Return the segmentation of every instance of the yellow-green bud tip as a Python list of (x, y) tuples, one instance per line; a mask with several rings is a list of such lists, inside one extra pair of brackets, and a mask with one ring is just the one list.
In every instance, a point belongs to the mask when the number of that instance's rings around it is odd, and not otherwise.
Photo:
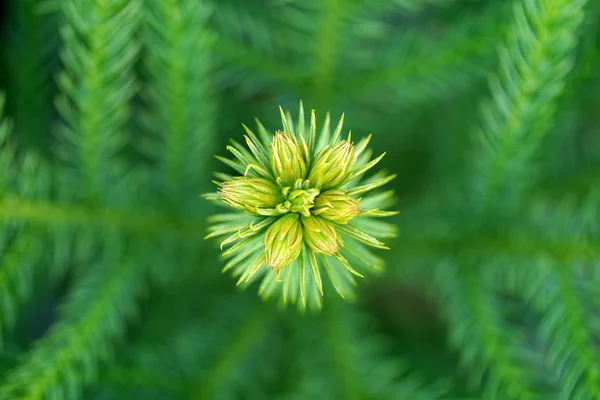
[(263, 178), (252, 178), (236, 177), (231, 180), (223, 183), (218, 191), (222, 198), (223, 203), (231, 207), (251, 213), (258, 208), (273, 208), (284, 201), (281, 190), (275, 183)]
[(328, 255), (332, 255), (337, 253), (343, 244), (342, 240), (340, 236), (332, 223), (318, 216), (313, 215), (308, 217), (302, 216), (301, 218), (304, 229), (304, 239), (307, 244), (314, 252)]
[(351, 174), (356, 162), (356, 156), (353, 144), (346, 140), (342, 140), (331, 147), (326, 147), (319, 152), (315, 157), (315, 161), (312, 165), (308, 178), (312, 186), (323, 190), (336, 187), (342, 184)]
[(284, 186), (293, 186), (298, 179), (304, 180), (307, 173), (306, 161), (302, 153), (302, 149), (296, 137), (292, 134), (279, 131), (275, 133), (271, 146), (271, 163), (273, 172), (276, 179)]
[(269, 226), (264, 236), (265, 254), (265, 261), (268, 267), (274, 270), (280, 270), (294, 261), (299, 255), (302, 249), (303, 237), (303, 231), (301, 222), (297, 213), (288, 213)]
[(345, 194), (345, 190), (329, 190), (318, 195), (315, 200), (313, 209), (311, 209), (311, 213), (339, 224), (346, 224), (360, 213), (360, 208), (358, 200)]

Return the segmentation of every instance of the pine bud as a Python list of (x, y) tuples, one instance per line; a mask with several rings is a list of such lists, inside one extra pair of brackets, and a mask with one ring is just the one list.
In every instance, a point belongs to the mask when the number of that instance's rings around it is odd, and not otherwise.
[(317, 154), (309, 174), (308, 179), (312, 186), (322, 190), (335, 187), (344, 182), (351, 174), (356, 162), (356, 156), (354, 150), (354, 146), (346, 140), (342, 140), (330, 148), (326, 147)]
[(231, 180), (223, 183), (219, 190), (225, 204), (236, 209), (243, 210), (251, 214), (258, 208), (273, 208), (283, 203), (284, 199), (281, 193), (281, 188), (273, 182), (262, 178), (252, 178), (236, 177)]
[(302, 249), (303, 239), (303, 229), (297, 213), (288, 213), (269, 226), (264, 236), (265, 254), (265, 260), (268, 267), (275, 270), (279, 270), (292, 263), (299, 255)]
[[(224, 183), (218, 182), (218, 193), (208, 193), (203, 196), (209, 200), (222, 202), (237, 210), (212, 216), (207, 238), (225, 236), (220, 246), (233, 245), (222, 253), (227, 262), (222, 271), (232, 270), (233, 276), (239, 276), (238, 284), (249, 283), (256, 274), (263, 276), (259, 292), (264, 299), (278, 294), (284, 303), (297, 302), (303, 307), (320, 307), (324, 289), (322, 277), (325, 268), (337, 292), (343, 297), (352, 295), (353, 276), (363, 277), (349, 262), (355, 263), (363, 269), (381, 269), (383, 261), (367, 251), (365, 246), (388, 249), (377, 237), (394, 237), (394, 225), (370, 219), (395, 215), (396, 212), (382, 209), (391, 204), (390, 192), (370, 197), (368, 204), (359, 200), (360, 196), (382, 186), (393, 179), (394, 175), (370, 180), (356, 179), (371, 169), (382, 157), (369, 161), (367, 148), (370, 136), (353, 146), (350, 134), (346, 140), (340, 140), (343, 121), (343, 115), (332, 134), (328, 117), (322, 130), (317, 129), (315, 112), (311, 113), (310, 127), (306, 126), (301, 104), (297, 127), (301, 135), (295, 136), (291, 116), (280, 108), (283, 128), (272, 136), (259, 122), (260, 136), (245, 127), (248, 151), (244, 151), (240, 144), (228, 147), (235, 159), (220, 158), (226, 165), (247, 177), (231, 177), (231, 173), (214, 175)], [(349, 260), (345, 258), (342, 236), (350, 240), (348, 254), (356, 255)], [(360, 215), (362, 224), (347, 224)], [(363, 152), (359, 163), (356, 156)], [(328, 258), (336, 259), (333, 263), (327, 262)]]
[(296, 137), (289, 133), (278, 131), (274, 136), (271, 148), (271, 162), (274, 174), (276, 179), (280, 179), (283, 186), (293, 186), (297, 179), (305, 180), (307, 169), (306, 162), (303, 156), (301, 147)]
[(342, 241), (333, 224), (317, 216), (312, 215), (308, 217), (302, 216), (301, 218), (304, 229), (304, 240), (311, 249), (317, 253), (322, 253), (326, 255), (333, 255), (339, 251), (340, 245), (343, 245)]
[(359, 201), (345, 194), (345, 190), (332, 190), (321, 193), (317, 196), (314, 202), (314, 206), (311, 210), (311, 213), (320, 217), (334, 222), (340, 224), (346, 224), (360, 213)]

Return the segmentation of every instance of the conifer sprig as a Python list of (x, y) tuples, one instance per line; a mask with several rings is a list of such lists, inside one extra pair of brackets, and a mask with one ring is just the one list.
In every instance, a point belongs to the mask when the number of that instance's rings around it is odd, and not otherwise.
[[(388, 249), (378, 238), (392, 237), (396, 234), (393, 225), (369, 218), (391, 216), (396, 212), (379, 210), (388, 205), (386, 197), (365, 196), (364, 201), (359, 196), (378, 188), (393, 179), (394, 175), (375, 175), (376, 180), (364, 180), (363, 175), (377, 164), (383, 156), (370, 160), (370, 152), (365, 152), (370, 136), (354, 146), (351, 133), (342, 140), (343, 115), (333, 133), (329, 128), (329, 115), (321, 133), (317, 135), (316, 116), (313, 110), (309, 125), (305, 123), (304, 110), (301, 103), (296, 127), (289, 113), (281, 112), (283, 129), (270, 136), (259, 123), (259, 137), (247, 127), (245, 137), (249, 151), (235, 142), (227, 149), (234, 155), (234, 159), (218, 158), (237, 172), (241, 176), (230, 177), (224, 174), (217, 175), (226, 179), (222, 182), (216, 181), (218, 191), (204, 197), (228, 205), (239, 212), (213, 216), (208, 238), (227, 235), (220, 247), (233, 244), (222, 255), (229, 260), (223, 271), (231, 269), (240, 286), (263, 276), (259, 292), (265, 299), (280, 293), (284, 303), (298, 301), (299, 307), (320, 306), (323, 293), (322, 274), (327, 273), (340, 297), (352, 296), (351, 286), (355, 284), (353, 276), (363, 276), (351, 264), (363, 269), (379, 270), (383, 263), (366, 246)], [(360, 204), (369, 204), (369, 208), (363, 208)]]
[(53, 75), (58, 64), (58, 56), (57, 13), (53, 12), (43, 15), (38, 9), (40, 2), (35, 0), (11, 1), (14, 12), (14, 22), (7, 18), (13, 26), (6, 30), (7, 38), (6, 46), (0, 49), (2, 53), (2, 59), (6, 61), (6, 84), (7, 94), (10, 98), (10, 113), (15, 125), (16, 131), (28, 134), (19, 135), (18, 141), (34, 145), (41, 150), (46, 150), (50, 137), (50, 128), (52, 124), (52, 101)]
[(129, 102), (137, 91), (137, 85), (134, 73), (134, 64), (138, 55), (139, 45), (134, 36), (138, 28), (141, 12), (141, 1), (116, 0), (107, 2), (79, 1), (65, 1), (61, 3), (64, 21), (61, 32), (64, 43), (61, 53), (61, 60), (64, 68), (58, 77), (58, 84), (62, 92), (56, 103), (57, 109), (65, 123), (60, 126), (61, 145), (56, 147), (59, 157), (69, 165), (76, 168), (75, 181), (81, 184), (79, 196), (92, 201), (102, 197), (117, 177), (107, 175), (107, 171), (114, 170), (116, 157), (130, 138), (124, 133), (130, 114)]
[(556, 101), (564, 86), (566, 78), (573, 65), (578, 31), (584, 20), (584, 10), (587, 0), (527, 0), (515, 2), (513, 9), (513, 23), (505, 42), (498, 50), (499, 62), (499, 71), (490, 78), (491, 97), (483, 103), (481, 110), (482, 125), (475, 138), (476, 146), (473, 186), (473, 200), (478, 208), (485, 209), (501, 198), (504, 205), (519, 199), (519, 195), (535, 178), (534, 157), (550, 127), (556, 112)]
[[(144, 127), (151, 135), (137, 141), (142, 152), (156, 162), (162, 194), (179, 203), (185, 199), (191, 187), (197, 186), (205, 173), (202, 162), (210, 148), (213, 116), (215, 105), (210, 91), (211, 81), (211, 48), (214, 36), (208, 32), (207, 25), (211, 10), (205, 3), (191, 0), (150, 0), (146, 4), (142, 27), (142, 40), (146, 50), (142, 59), (147, 82), (142, 94), (146, 104), (141, 120)], [(193, 202), (187, 200), (186, 205)]]
[(115, 253), (108, 259), (96, 264), (86, 276), (77, 283), (61, 310), (61, 320), (52, 327), (50, 332), (38, 341), (17, 367), (10, 371), (0, 386), (0, 399), (25, 399), (32, 400), (50, 398), (80, 398), (83, 387), (95, 379), (99, 364), (112, 356), (113, 342), (124, 335), (127, 322), (137, 310), (137, 298), (144, 283), (137, 268), (126, 262), (120, 262), (119, 258), (120, 254)]

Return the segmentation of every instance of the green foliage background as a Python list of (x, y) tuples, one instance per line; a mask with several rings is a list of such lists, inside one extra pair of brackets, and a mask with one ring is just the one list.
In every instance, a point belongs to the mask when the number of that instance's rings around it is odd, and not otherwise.
[[(0, 399), (372, 399), (600, 399), (600, 271), (598, 262), (600, 183), (599, 97), (600, 83), (599, 2), (590, 0), (51, 0), (11, 0), (2, 10), (0, 83), (3, 113), (0, 128)], [(321, 314), (306, 314), (260, 301), (253, 288), (238, 293), (233, 279), (220, 273), (217, 243), (203, 240), (212, 205), (198, 196), (210, 190), (215, 154), (223, 154), (229, 138), (239, 139), (256, 116), (270, 129), (280, 128), (278, 105), (295, 112), (300, 100), (322, 120), (329, 109), (334, 120), (345, 111), (346, 125), (358, 138), (372, 132), (374, 153), (389, 152), (382, 165), (399, 176), (392, 184), (398, 199), (400, 237), (390, 241), (385, 273), (359, 281), (355, 302), (343, 302), (329, 289)]]

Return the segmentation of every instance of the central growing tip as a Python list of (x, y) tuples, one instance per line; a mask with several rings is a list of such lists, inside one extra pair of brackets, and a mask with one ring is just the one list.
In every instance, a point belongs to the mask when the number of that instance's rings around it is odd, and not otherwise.
[(320, 194), (319, 189), (313, 188), (303, 188), (300, 184), (299, 187), (293, 188), (287, 187), (283, 189), (283, 195), (285, 199), (283, 206), (292, 212), (300, 213), (305, 216), (310, 216), (310, 210), (314, 205), (315, 198)]

